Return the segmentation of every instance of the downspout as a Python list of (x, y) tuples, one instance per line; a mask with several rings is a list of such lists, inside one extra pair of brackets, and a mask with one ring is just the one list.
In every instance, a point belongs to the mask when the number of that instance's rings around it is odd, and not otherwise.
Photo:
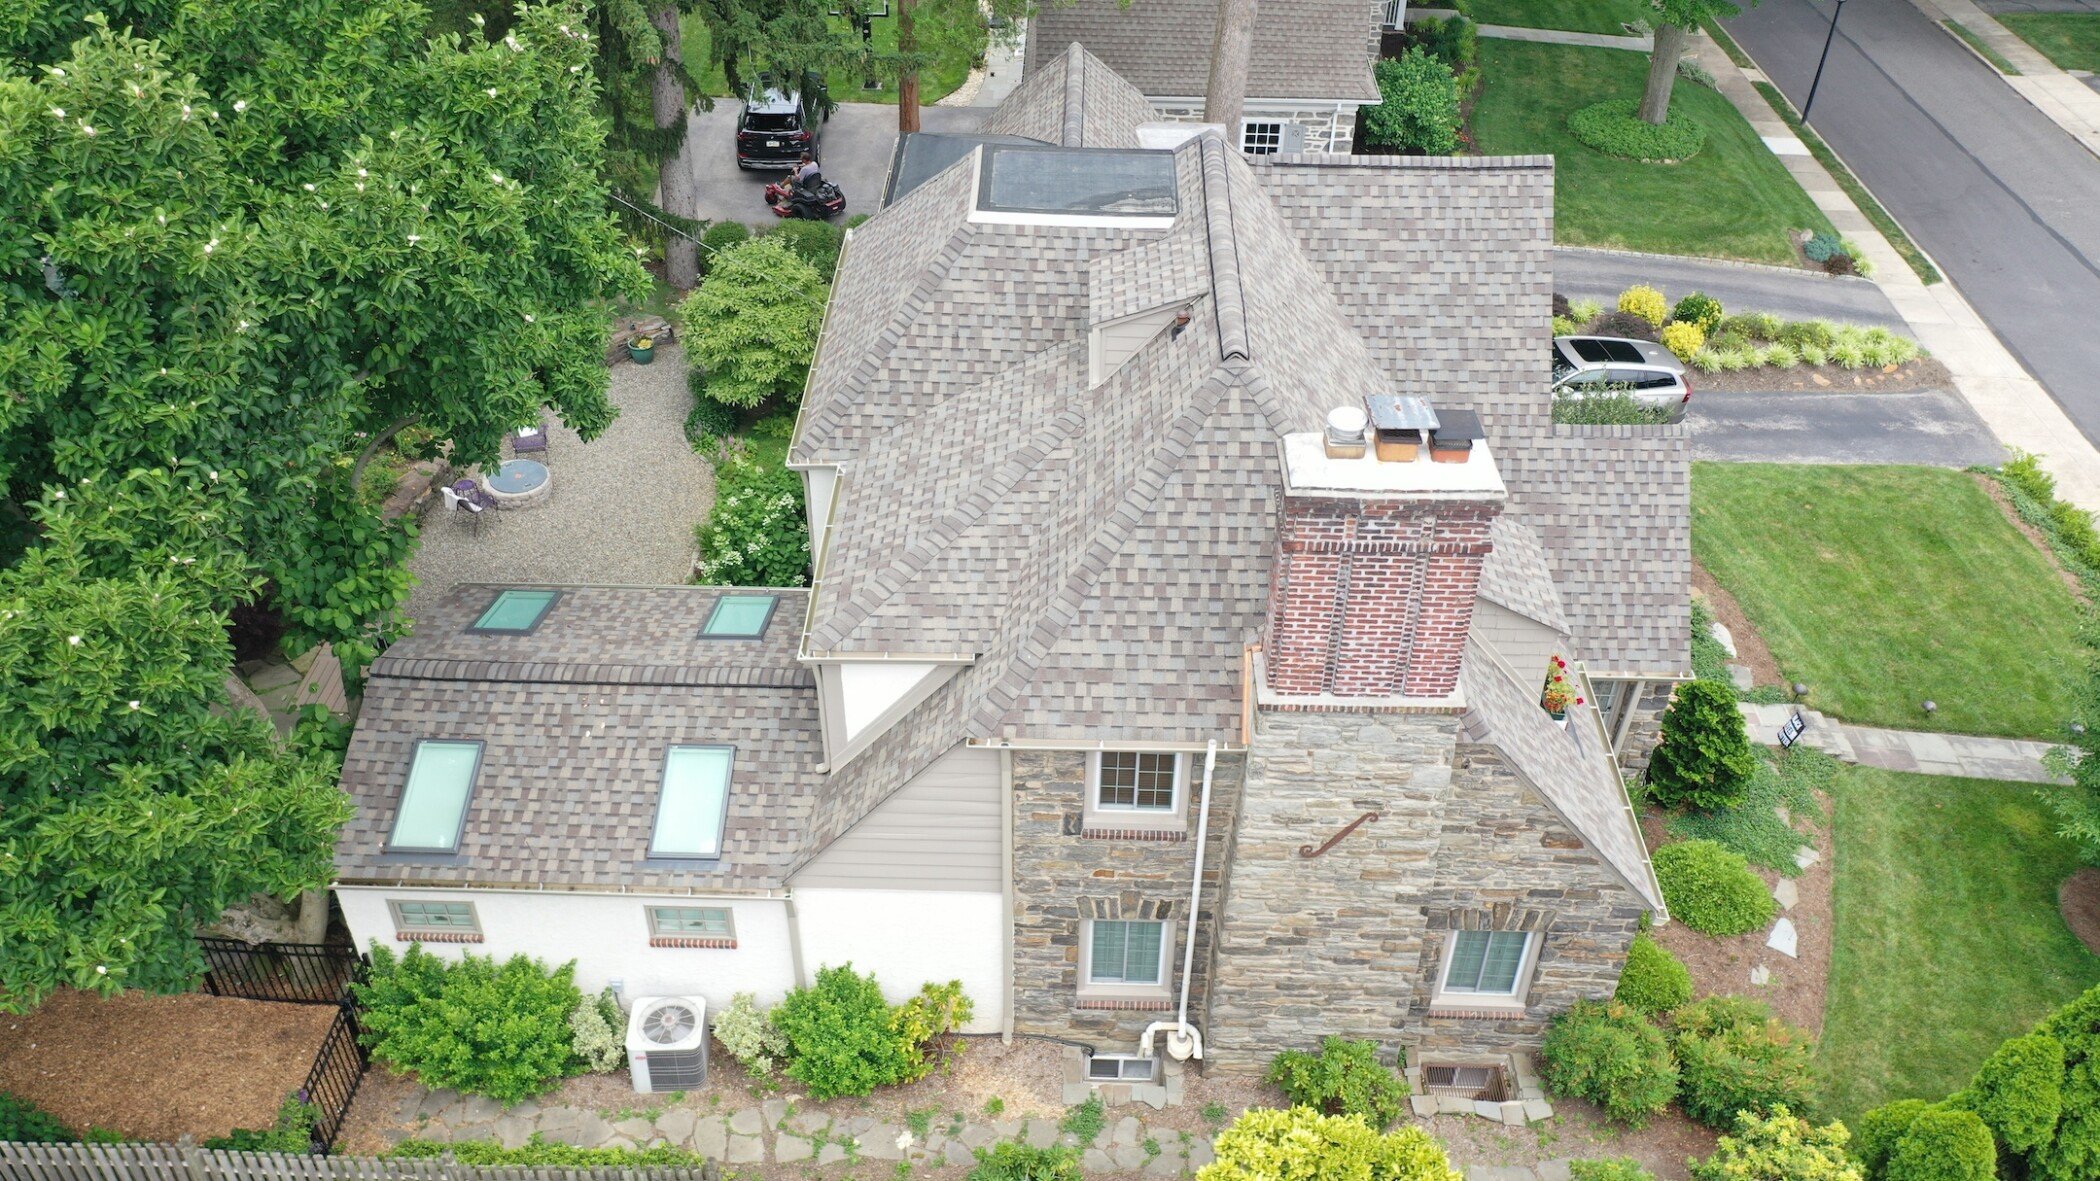
[(792, 888), (783, 895), (784, 916), (788, 931), (788, 942), (791, 959), (791, 972), (797, 989), (808, 987), (809, 982), (806, 973), (801, 931)]
[(1003, 951), (1005, 1004), (1000, 1031), (1002, 1044), (1011, 1044), (1015, 1027), (1016, 994), (1015, 985), (1015, 923), (1013, 757), (1011, 749), (999, 751), (1001, 775), (1001, 893), (1003, 910), (1001, 933)]
[[(1205, 756), (1192, 880), (1186, 929), (1177, 1016), (1167, 1043), (1168, 1053), (1178, 1060), (1202, 1057), (1202, 1036), (1188, 1021), (1188, 1007), (1207, 845), (1208, 819), (1217, 742), (1213, 739), (1208, 742)], [(1151, 1057), (1155, 1033), (1168, 1023), (1155, 1023), (1148, 1026), (1141, 1038), (1140, 1054)]]

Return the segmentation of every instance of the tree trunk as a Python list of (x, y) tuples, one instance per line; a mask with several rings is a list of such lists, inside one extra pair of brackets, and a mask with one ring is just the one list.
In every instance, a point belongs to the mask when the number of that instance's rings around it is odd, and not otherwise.
[(920, 109), (920, 79), (916, 55), (919, 48), (916, 26), (915, 0), (898, 0), (897, 12), (898, 50), (901, 64), (898, 82), (899, 110), (899, 134), (918, 132), (921, 128)]
[[(655, 126), (661, 131), (677, 130), (676, 146), (659, 159), (659, 198), (663, 209), (682, 218), (697, 217), (697, 189), (686, 126), (688, 102), (680, 71), (682, 63), (682, 42), (679, 5), (673, 0), (652, 0), (649, 19), (664, 43), (652, 84), (652, 110)], [(680, 290), (689, 289), (698, 281), (696, 244), (679, 234), (666, 236), (665, 256), (666, 280)]]
[(1687, 29), (1665, 23), (1655, 30), (1653, 51), (1644, 94), (1638, 112), (1639, 119), (1655, 125), (1663, 125), (1666, 121), (1678, 63), (1688, 39)]
[(1257, 0), (1220, 0), (1205, 105), (1204, 122), (1223, 125), (1228, 142), (1237, 145), (1240, 140), (1239, 126), (1246, 96)]
[(329, 918), (329, 891), (325, 888), (301, 892), (298, 902), (297, 942), (308, 944), (320, 944), (326, 941)]

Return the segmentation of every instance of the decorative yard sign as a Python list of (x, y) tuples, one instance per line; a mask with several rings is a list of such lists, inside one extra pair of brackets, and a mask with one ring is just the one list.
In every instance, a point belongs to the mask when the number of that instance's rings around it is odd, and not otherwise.
[(1783, 748), (1790, 749), (1805, 731), (1807, 727), (1806, 719), (1800, 711), (1796, 710), (1778, 732), (1779, 745)]

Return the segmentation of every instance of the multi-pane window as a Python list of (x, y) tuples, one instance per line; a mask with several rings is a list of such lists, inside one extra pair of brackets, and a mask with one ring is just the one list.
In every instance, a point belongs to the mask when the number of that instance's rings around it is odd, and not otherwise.
[(478, 933), (480, 929), (472, 904), (464, 902), (394, 900), (389, 902), (398, 930), (405, 933)]
[(733, 938), (731, 912), (725, 908), (679, 907), (653, 906), (648, 908), (650, 928), (653, 935), (713, 938)]
[(1101, 752), (1098, 766), (1096, 808), (1103, 810), (1168, 811), (1175, 809), (1179, 756), (1170, 752)]
[(535, 630), (559, 596), (559, 592), (551, 590), (508, 589), (500, 592), (478, 618), (470, 631), (483, 633), (525, 634)]
[(391, 851), (456, 852), (482, 748), (480, 742), (422, 741), (417, 744), (388, 846)]
[(1248, 120), (1242, 122), (1242, 151), (1251, 154), (1273, 154), (1280, 151), (1284, 137), (1284, 123), (1280, 121)]
[(650, 849), (650, 856), (677, 858), (711, 858), (720, 856), (733, 749), (725, 746), (673, 746), (667, 755), (662, 792)]
[(1164, 922), (1095, 920), (1091, 924), (1088, 981), (1094, 985), (1157, 985), (1163, 982)]
[(703, 628), (703, 636), (718, 638), (754, 638), (762, 635), (778, 602), (777, 595), (726, 594), (717, 599)]
[(1463, 931), (1456, 933), (1444, 985), (1444, 991), (1514, 995), (1531, 937), (1528, 932), (1486, 931)]

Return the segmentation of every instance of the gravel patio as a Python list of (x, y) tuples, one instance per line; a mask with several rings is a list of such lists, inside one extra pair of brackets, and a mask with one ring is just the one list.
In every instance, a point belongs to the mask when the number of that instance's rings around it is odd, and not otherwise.
[(413, 619), (461, 582), (672, 585), (687, 582), (695, 552), (693, 529), (711, 507), (714, 491), (713, 469), (685, 441), (683, 425), (691, 406), (682, 347), (665, 343), (652, 365), (618, 364), (611, 369), (610, 397), (621, 413), (610, 428), (590, 445), (550, 418), (549, 450), (528, 457), (545, 462), (552, 475), (551, 496), (531, 507), (483, 513), (478, 529), (466, 513), (447, 512), (440, 498), (423, 518), (420, 550), (409, 565), (419, 581), (407, 607)]

